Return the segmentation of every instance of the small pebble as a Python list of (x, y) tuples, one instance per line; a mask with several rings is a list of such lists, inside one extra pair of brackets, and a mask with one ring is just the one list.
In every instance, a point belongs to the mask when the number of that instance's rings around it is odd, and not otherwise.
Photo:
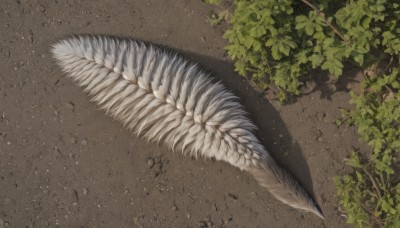
[(191, 218), (191, 214), (189, 213), (186, 214), (187, 219), (190, 219)]
[(147, 164), (149, 167), (153, 167), (154, 163), (154, 159), (150, 158), (149, 160), (148, 158)]
[(73, 202), (72, 204), (73, 206), (77, 206), (79, 204), (77, 202)]
[(65, 105), (67, 109), (72, 110), (70, 111), (74, 111), (74, 103), (72, 102), (67, 102)]
[(127, 189), (124, 190), (124, 195), (127, 195), (129, 192), (129, 190)]
[(134, 224), (138, 225), (139, 217), (135, 217), (133, 218)]
[(203, 42), (207, 41), (206, 40), (204, 36), (201, 36), (201, 41)]
[(88, 143), (87, 139), (83, 139), (81, 142), (82, 145), (86, 146)]
[(199, 227), (203, 228), (207, 227), (207, 223), (204, 221), (200, 221), (198, 224)]
[(159, 172), (161, 171), (161, 165), (162, 164), (158, 163), (153, 166), (153, 170)]
[(83, 196), (86, 196), (88, 194), (88, 190), (89, 189), (85, 188), (83, 190)]
[(223, 224), (226, 225), (231, 221), (232, 221), (232, 217), (227, 217), (229, 218), (224, 218), (223, 220)]
[(162, 169), (161, 170), (161, 165), (160, 163), (156, 163), (151, 169), (151, 171), (154, 177), (156, 177), (161, 173)]
[(174, 205), (170, 208), (174, 211), (177, 211), (178, 209), (176, 205)]

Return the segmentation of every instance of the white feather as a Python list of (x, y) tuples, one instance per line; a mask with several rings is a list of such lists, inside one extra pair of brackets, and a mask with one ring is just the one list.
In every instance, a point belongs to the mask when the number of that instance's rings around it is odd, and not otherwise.
[(240, 169), (252, 173), (258, 181), (280, 200), (294, 207), (313, 212), (322, 218), (321, 213), (314, 201), (291, 175), (279, 167), (253, 134), (255, 127), (247, 117), (236, 96), (229, 92), (219, 83), (213, 83), (207, 75), (195, 65), (176, 55), (167, 52), (154, 46), (131, 40), (119, 39), (103, 36), (75, 36), (70, 38), (60, 41), (53, 46), (52, 52), (58, 63), (71, 79), (84, 89), (100, 107), (122, 122), (128, 128), (152, 141), (158, 142), (162, 141), (171, 149), (192, 155), (196, 157), (200, 155), (206, 157), (224, 161)]

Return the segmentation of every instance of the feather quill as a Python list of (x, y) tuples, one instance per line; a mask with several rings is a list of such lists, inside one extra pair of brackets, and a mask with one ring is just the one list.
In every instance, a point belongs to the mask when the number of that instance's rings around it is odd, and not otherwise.
[(52, 50), (53, 56), (64, 72), (78, 85), (84, 89), (99, 106), (112, 116), (120, 121), (129, 129), (151, 141), (162, 142), (174, 151), (179, 151), (196, 157), (201, 156), (223, 161), (252, 174), (257, 181), (279, 200), (295, 208), (315, 213), (319, 217), (324, 218), (320, 209), (313, 199), (293, 176), (275, 162), (253, 133), (255, 128), (252, 122), (246, 117), (246, 113), (240, 104), (236, 96), (226, 90), (222, 84), (212, 82), (207, 74), (196, 66), (176, 54), (172, 54), (158, 47), (129, 39), (121, 39), (105, 36), (82, 35), (68, 38), (60, 41), (53, 45)]

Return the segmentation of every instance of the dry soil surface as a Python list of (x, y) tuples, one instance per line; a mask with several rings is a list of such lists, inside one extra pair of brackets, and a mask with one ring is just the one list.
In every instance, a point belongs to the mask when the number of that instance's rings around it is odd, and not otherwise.
[[(354, 129), (345, 127), (337, 128), (333, 121), (340, 116), (338, 107), (348, 107), (349, 97), (340, 85), (327, 84), (323, 76), (314, 84), (308, 84), (309, 93), (295, 100), (289, 105), (281, 105), (262, 96), (244, 79), (234, 73), (231, 61), (227, 60), (223, 48), (226, 44), (222, 37), (223, 27), (212, 27), (207, 20), (212, 8), (199, 0), (152, 0), (146, 1), (64, 0), (3, 0), (0, 7), (0, 227), (228, 227), (346, 227), (345, 221), (335, 198), (334, 176), (345, 172), (343, 161), (351, 148), (360, 146)], [(50, 45), (69, 34), (106, 34), (137, 39), (158, 44), (180, 52), (206, 69), (215, 72), (215, 77), (220, 78), (228, 89), (240, 97), (242, 102), (259, 128), (257, 135), (278, 161), (295, 175), (317, 199), (326, 217), (325, 222), (314, 215), (294, 210), (276, 200), (248, 175), (224, 163), (201, 159), (197, 160), (169, 151), (165, 146), (153, 144), (137, 138), (93, 104), (80, 88), (76, 87), (56, 66), (49, 53)]]

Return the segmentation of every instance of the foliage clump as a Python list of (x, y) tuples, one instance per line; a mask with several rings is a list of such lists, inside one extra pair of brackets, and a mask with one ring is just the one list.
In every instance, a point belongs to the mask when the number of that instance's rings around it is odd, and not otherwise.
[[(363, 83), (363, 87), (368, 92), (358, 95), (352, 92), (352, 102), (355, 107), (353, 110), (342, 110), (343, 120), (338, 121), (338, 125), (342, 122), (354, 125), (357, 129), (361, 139), (369, 144), (372, 149), (372, 153), (368, 154), (365, 158), (353, 150), (350, 156), (345, 163), (353, 168), (354, 173), (335, 179), (338, 191), (337, 195), (340, 199), (340, 203), (346, 211), (348, 216), (348, 222), (354, 224), (358, 227), (364, 227), (368, 224), (372, 224), (379, 227), (400, 227), (400, 182), (399, 171), (395, 164), (399, 157), (400, 145), (400, 91), (399, 93), (400, 86), (398, 74), (399, 68), (393, 68), (391, 74), (366, 79)], [(391, 89), (385, 89), (386, 86)], [(393, 90), (397, 91), (395, 94)]]
[[(344, 66), (349, 63), (365, 69), (362, 91), (351, 91), (354, 110), (342, 110), (343, 118), (338, 124), (346, 123), (356, 126), (362, 140), (368, 143), (372, 149), (371, 153), (353, 151), (346, 164), (353, 168), (354, 173), (336, 178), (339, 202), (347, 214), (348, 222), (358, 227), (369, 226), (400, 226), (400, 178), (396, 174), (396, 162), (399, 158), (400, 144), (400, 62), (399, 58), (400, 50), (400, 3), (396, 0), (357, 0), (339, 1), (317, 0), (313, 1), (305, 0), (232, 0), (234, 11), (230, 15), (226, 10), (214, 17), (214, 25), (227, 18), (231, 26), (223, 35), (230, 42), (225, 48), (228, 54), (235, 62), (235, 69), (240, 75), (248, 76), (260, 87), (274, 87), (279, 89), (279, 100), (284, 101), (289, 94), (300, 94), (303, 81), (311, 78), (310, 71), (314, 69), (321, 69), (327, 71), (336, 78), (342, 76)], [(206, 0), (210, 3), (218, 4), (222, 0)]]

